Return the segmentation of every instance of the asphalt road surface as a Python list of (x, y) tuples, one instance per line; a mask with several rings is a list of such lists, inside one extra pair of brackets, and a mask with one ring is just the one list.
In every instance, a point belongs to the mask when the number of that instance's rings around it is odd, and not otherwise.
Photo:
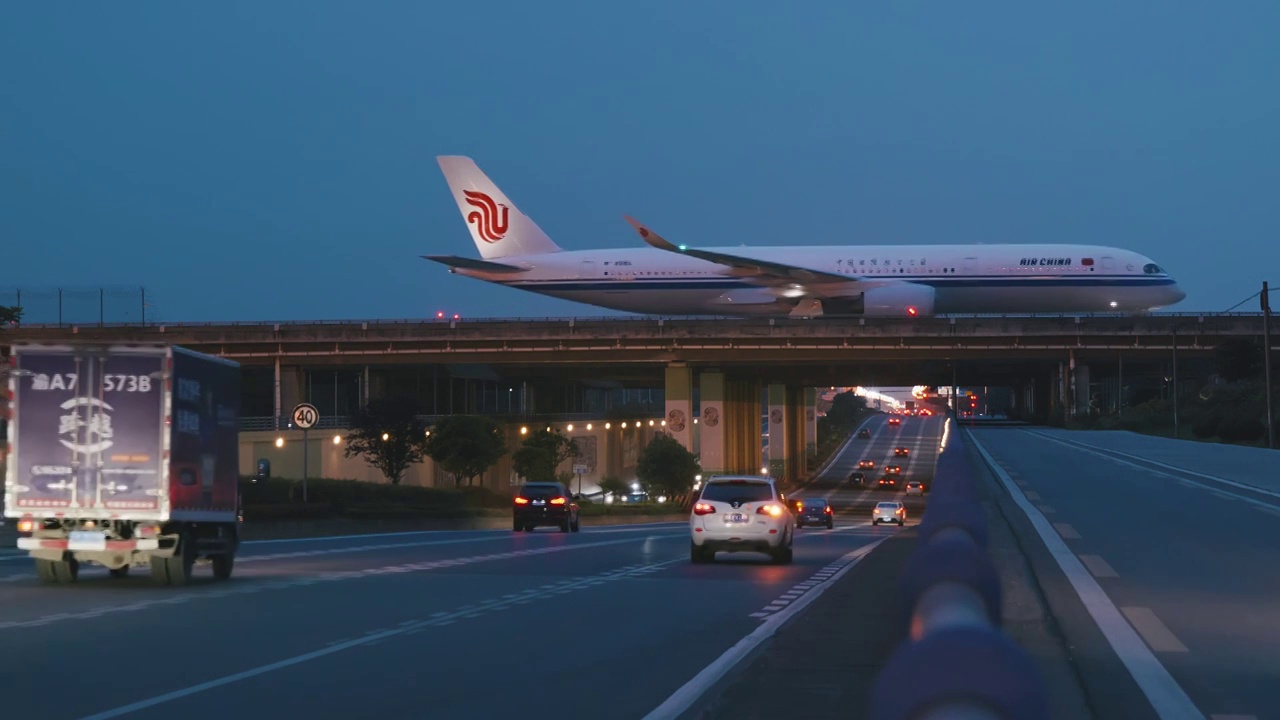
[[(927, 489), (931, 486), (945, 420), (941, 417), (903, 417), (900, 426), (889, 426), (889, 415), (875, 414), (862, 425), (871, 431), (870, 439), (857, 439), (857, 433), (839, 450), (834, 458), (811, 483), (789, 493), (789, 499), (823, 498), (831, 505), (837, 521), (870, 524), (874, 506), (877, 502), (891, 500), (903, 501), (907, 511), (907, 526), (917, 525), (925, 510), (927, 496), (908, 496), (904, 490), (907, 481), (922, 481)], [(876, 486), (886, 465), (899, 465), (902, 469), (898, 490), (893, 491), (879, 490)], [(862, 459), (875, 461), (875, 468), (864, 470), (868, 485), (863, 486), (850, 482), (848, 478)], [(907, 457), (894, 457), (896, 447), (906, 447), (910, 451)]]
[(120, 580), (88, 567), (71, 587), (38, 585), (29, 560), (0, 550), (0, 672), (5, 679), (5, 717), (92, 718), (173, 716), (193, 720), (235, 717), (526, 718), (642, 718), (678, 693), (697, 695), (704, 670), (763, 623), (823, 592), (851, 553), (897, 531), (859, 521), (797, 534), (793, 564), (771, 565), (764, 556), (721, 554), (715, 565), (691, 565), (687, 524), (585, 528), (580, 532), (447, 531), (245, 544), (232, 581), (215, 583), (207, 566), (197, 570), (198, 581), (185, 588), (153, 587), (145, 572)]
[[(1090, 433), (1045, 429), (982, 428), (972, 431), (984, 451), (998, 464), (997, 474), (1036, 525), (1064, 571), (1109, 643), (1162, 717), (1280, 718), (1280, 511), (1280, 452), (1155, 438), (1123, 433)], [(1091, 653), (1078, 647), (1081, 662), (1087, 663)]]

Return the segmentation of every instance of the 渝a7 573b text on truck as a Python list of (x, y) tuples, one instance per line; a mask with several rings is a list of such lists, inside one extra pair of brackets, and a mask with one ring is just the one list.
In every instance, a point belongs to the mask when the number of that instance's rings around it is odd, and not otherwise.
[(197, 561), (209, 560), (216, 579), (230, 578), (239, 542), (239, 442), (240, 367), (237, 363), (168, 345), (90, 346), (20, 344), (13, 346), (9, 369), (10, 417), (8, 424), (9, 453), (5, 481), (5, 516), (17, 519), (18, 546), (35, 559), (39, 579), (52, 583), (74, 583), (83, 563), (103, 565), (120, 578), (133, 568), (148, 567), (153, 580), (160, 585), (186, 585)]

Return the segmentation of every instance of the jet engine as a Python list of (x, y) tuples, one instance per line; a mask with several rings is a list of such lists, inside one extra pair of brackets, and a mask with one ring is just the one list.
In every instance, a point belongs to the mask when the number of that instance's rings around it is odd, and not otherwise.
[(874, 288), (862, 294), (862, 315), (868, 317), (924, 317), (933, 316), (935, 312), (935, 290), (929, 286), (907, 282), (901, 282)]

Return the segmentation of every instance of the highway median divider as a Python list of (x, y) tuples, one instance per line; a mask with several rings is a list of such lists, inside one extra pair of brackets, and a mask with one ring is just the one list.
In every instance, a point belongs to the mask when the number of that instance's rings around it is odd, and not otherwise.
[(1046, 685), (1030, 655), (1003, 632), (1001, 577), (988, 551), (988, 531), (972, 461), (966, 457), (962, 432), (944, 432), (945, 447), (941, 450), (927, 506), (918, 529), (919, 542), (902, 573), (897, 590), (897, 605), (900, 609), (895, 628), (900, 641), (877, 678), (871, 697), (870, 717), (874, 720), (906, 720), (923, 717), (964, 717), (973, 720), (1008, 718), (1048, 720), (1050, 713)]

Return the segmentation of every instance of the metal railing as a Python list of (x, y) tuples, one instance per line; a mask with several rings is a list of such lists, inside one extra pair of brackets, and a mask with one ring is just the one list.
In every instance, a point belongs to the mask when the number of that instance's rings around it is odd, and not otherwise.
[(875, 720), (1047, 720), (1050, 716), (1046, 686), (1031, 656), (1002, 631), (1002, 597), (999, 573), (987, 551), (988, 529), (972, 462), (966, 456), (962, 435), (954, 418), (948, 420), (928, 505), (919, 526), (919, 545), (908, 561), (899, 583), (897, 629), (902, 640), (877, 678), (871, 697), (871, 717)]
[[(677, 316), (620, 314), (588, 316), (478, 317), (444, 318), (427, 317), (415, 318), (267, 320), (193, 321), (97, 322), (73, 323), (46, 323), (22, 322), (19, 327), (37, 329), (60, 328), (76, 326), (85, 327), (123, 328), (158, 326), (172, 328), (273, 327), (378, 325), (445, 325), (467, 323), (497, 324), (502, 323), (568, 323), (617, 322), (627, 324), (663, 323), (667, 322), (730, 321), (742, 324), (760, 324), (762, 319), (738, 316), (686, 315)], [(1261, 312), (1184, 311), (1180, 312), (1156, 312), (1140, 315), (1128, 313), (958, 313), (934, 315), (931, 319), (986, 319), (1001, 318), (1020, 319), (1107, 318), (1134, 318), (1261, 317)], [(813, 321), (777, 317), (763, 320), (796, 323)], [(902, 321), (906, 318), (867, 318), (878, 321)], [(835, 321), (858, 318), (834, 317)]]

